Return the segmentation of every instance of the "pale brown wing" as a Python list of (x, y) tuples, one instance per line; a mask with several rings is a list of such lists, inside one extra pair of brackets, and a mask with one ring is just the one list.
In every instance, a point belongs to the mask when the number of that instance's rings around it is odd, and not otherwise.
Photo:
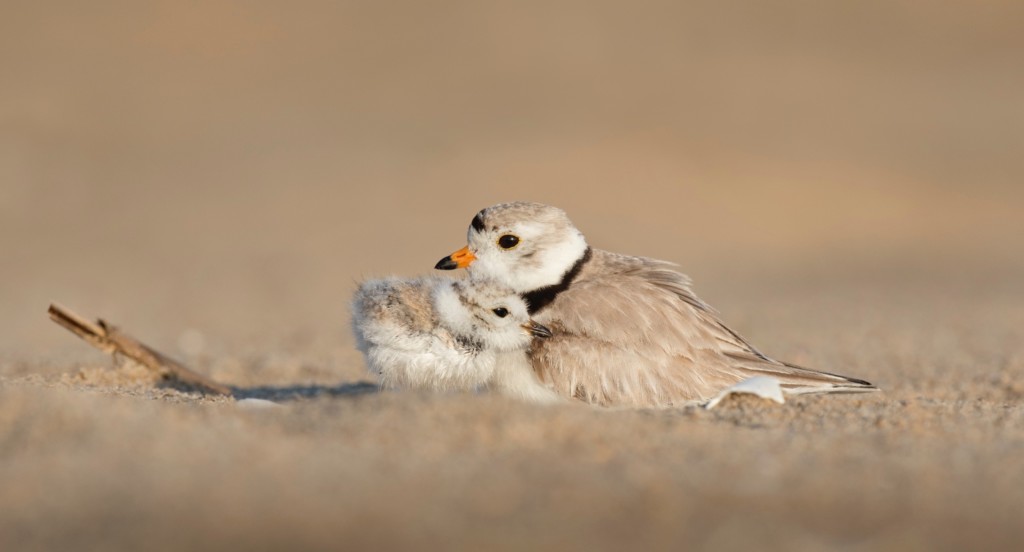
[(575, 283), (535, 317), (554, 332), (553, 338), (535, 341), (531, 356), (537, 375), (561, 394), (596, 404), (630, 406), (660, 406), (707, 399), (730, 385), (759, 374), (777, 377), (788, 392), (830, 392), (872, 389), (867, 382), (797, 367), (768, 358), (720, 321), (715, 312), (693, 293), (688, 278), (666, 262), (595, 251), (594, 261)]

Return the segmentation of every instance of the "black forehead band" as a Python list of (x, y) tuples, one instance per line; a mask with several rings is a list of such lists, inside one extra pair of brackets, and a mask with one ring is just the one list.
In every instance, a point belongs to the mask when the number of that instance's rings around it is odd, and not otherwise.
[(485, 230), (485, 227), (483, 222), (482, 213), (478, 213), (473, 219), (471, 223), (471, 227), (476, 231), (481, 232)]

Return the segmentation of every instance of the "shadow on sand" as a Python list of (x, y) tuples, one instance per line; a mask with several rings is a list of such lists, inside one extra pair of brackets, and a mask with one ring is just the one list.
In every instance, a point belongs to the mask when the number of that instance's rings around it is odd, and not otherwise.
[(378, 384), (368, 381), (360, 381), (337, 384), (333, 386), (321, 385), (262, 386), (241, 388), (232, 386), (232, 396), (237, 400), (254, 398), (282, 402), (320, 397), (354, 397), (379, 392), (380, 388)]
[[(299, 385), (243, 387), (227, 385), (231, 392), (230, 396), (236, 400), (251, 399), (260, 399), (278, 402), (284, 402), (321, 397), (354, 397), (380, 392), (380, 385), (370, 381), (343, 382), (337, 385)], [(165, 379), (159, 383), (158, 387), (173, 389), (184, 392), (197, 392), (205, 394), (211, 394), (209, 390), (187, 384), (171, 379)]]

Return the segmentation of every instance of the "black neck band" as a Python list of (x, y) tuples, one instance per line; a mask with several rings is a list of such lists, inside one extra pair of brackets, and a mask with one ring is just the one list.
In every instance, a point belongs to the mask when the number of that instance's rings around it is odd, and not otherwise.
[(566, 290), (592, 256), (592, 249), (588, 246), (583, 255), (563, 276), (561, 280), (556, 284), (544, 287), (522, 294), (522, 298), (526, 301), (529, 314), (533, 315), (554, 301), (558, 294)]

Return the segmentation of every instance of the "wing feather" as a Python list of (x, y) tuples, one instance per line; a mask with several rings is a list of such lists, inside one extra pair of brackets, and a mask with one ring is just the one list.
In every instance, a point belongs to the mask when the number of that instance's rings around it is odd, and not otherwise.
[(757, 375), (769, 375), (778, 378), (789, 393), (854, 391), (875, 389), (866, 382), (783, 363), (767, 357), (721, 321), (716, 312), (692, 291), (690, 279), (669, 263), (638, 257), (629, 257), (596, 250), (593, 259), (577, 280), (534, 318), (554, 331), (554, 337), (535, 341), (530, 356), (538, 376), (562, 395), (606, 406), (668, 406), (707, 399), (728, 386)]

